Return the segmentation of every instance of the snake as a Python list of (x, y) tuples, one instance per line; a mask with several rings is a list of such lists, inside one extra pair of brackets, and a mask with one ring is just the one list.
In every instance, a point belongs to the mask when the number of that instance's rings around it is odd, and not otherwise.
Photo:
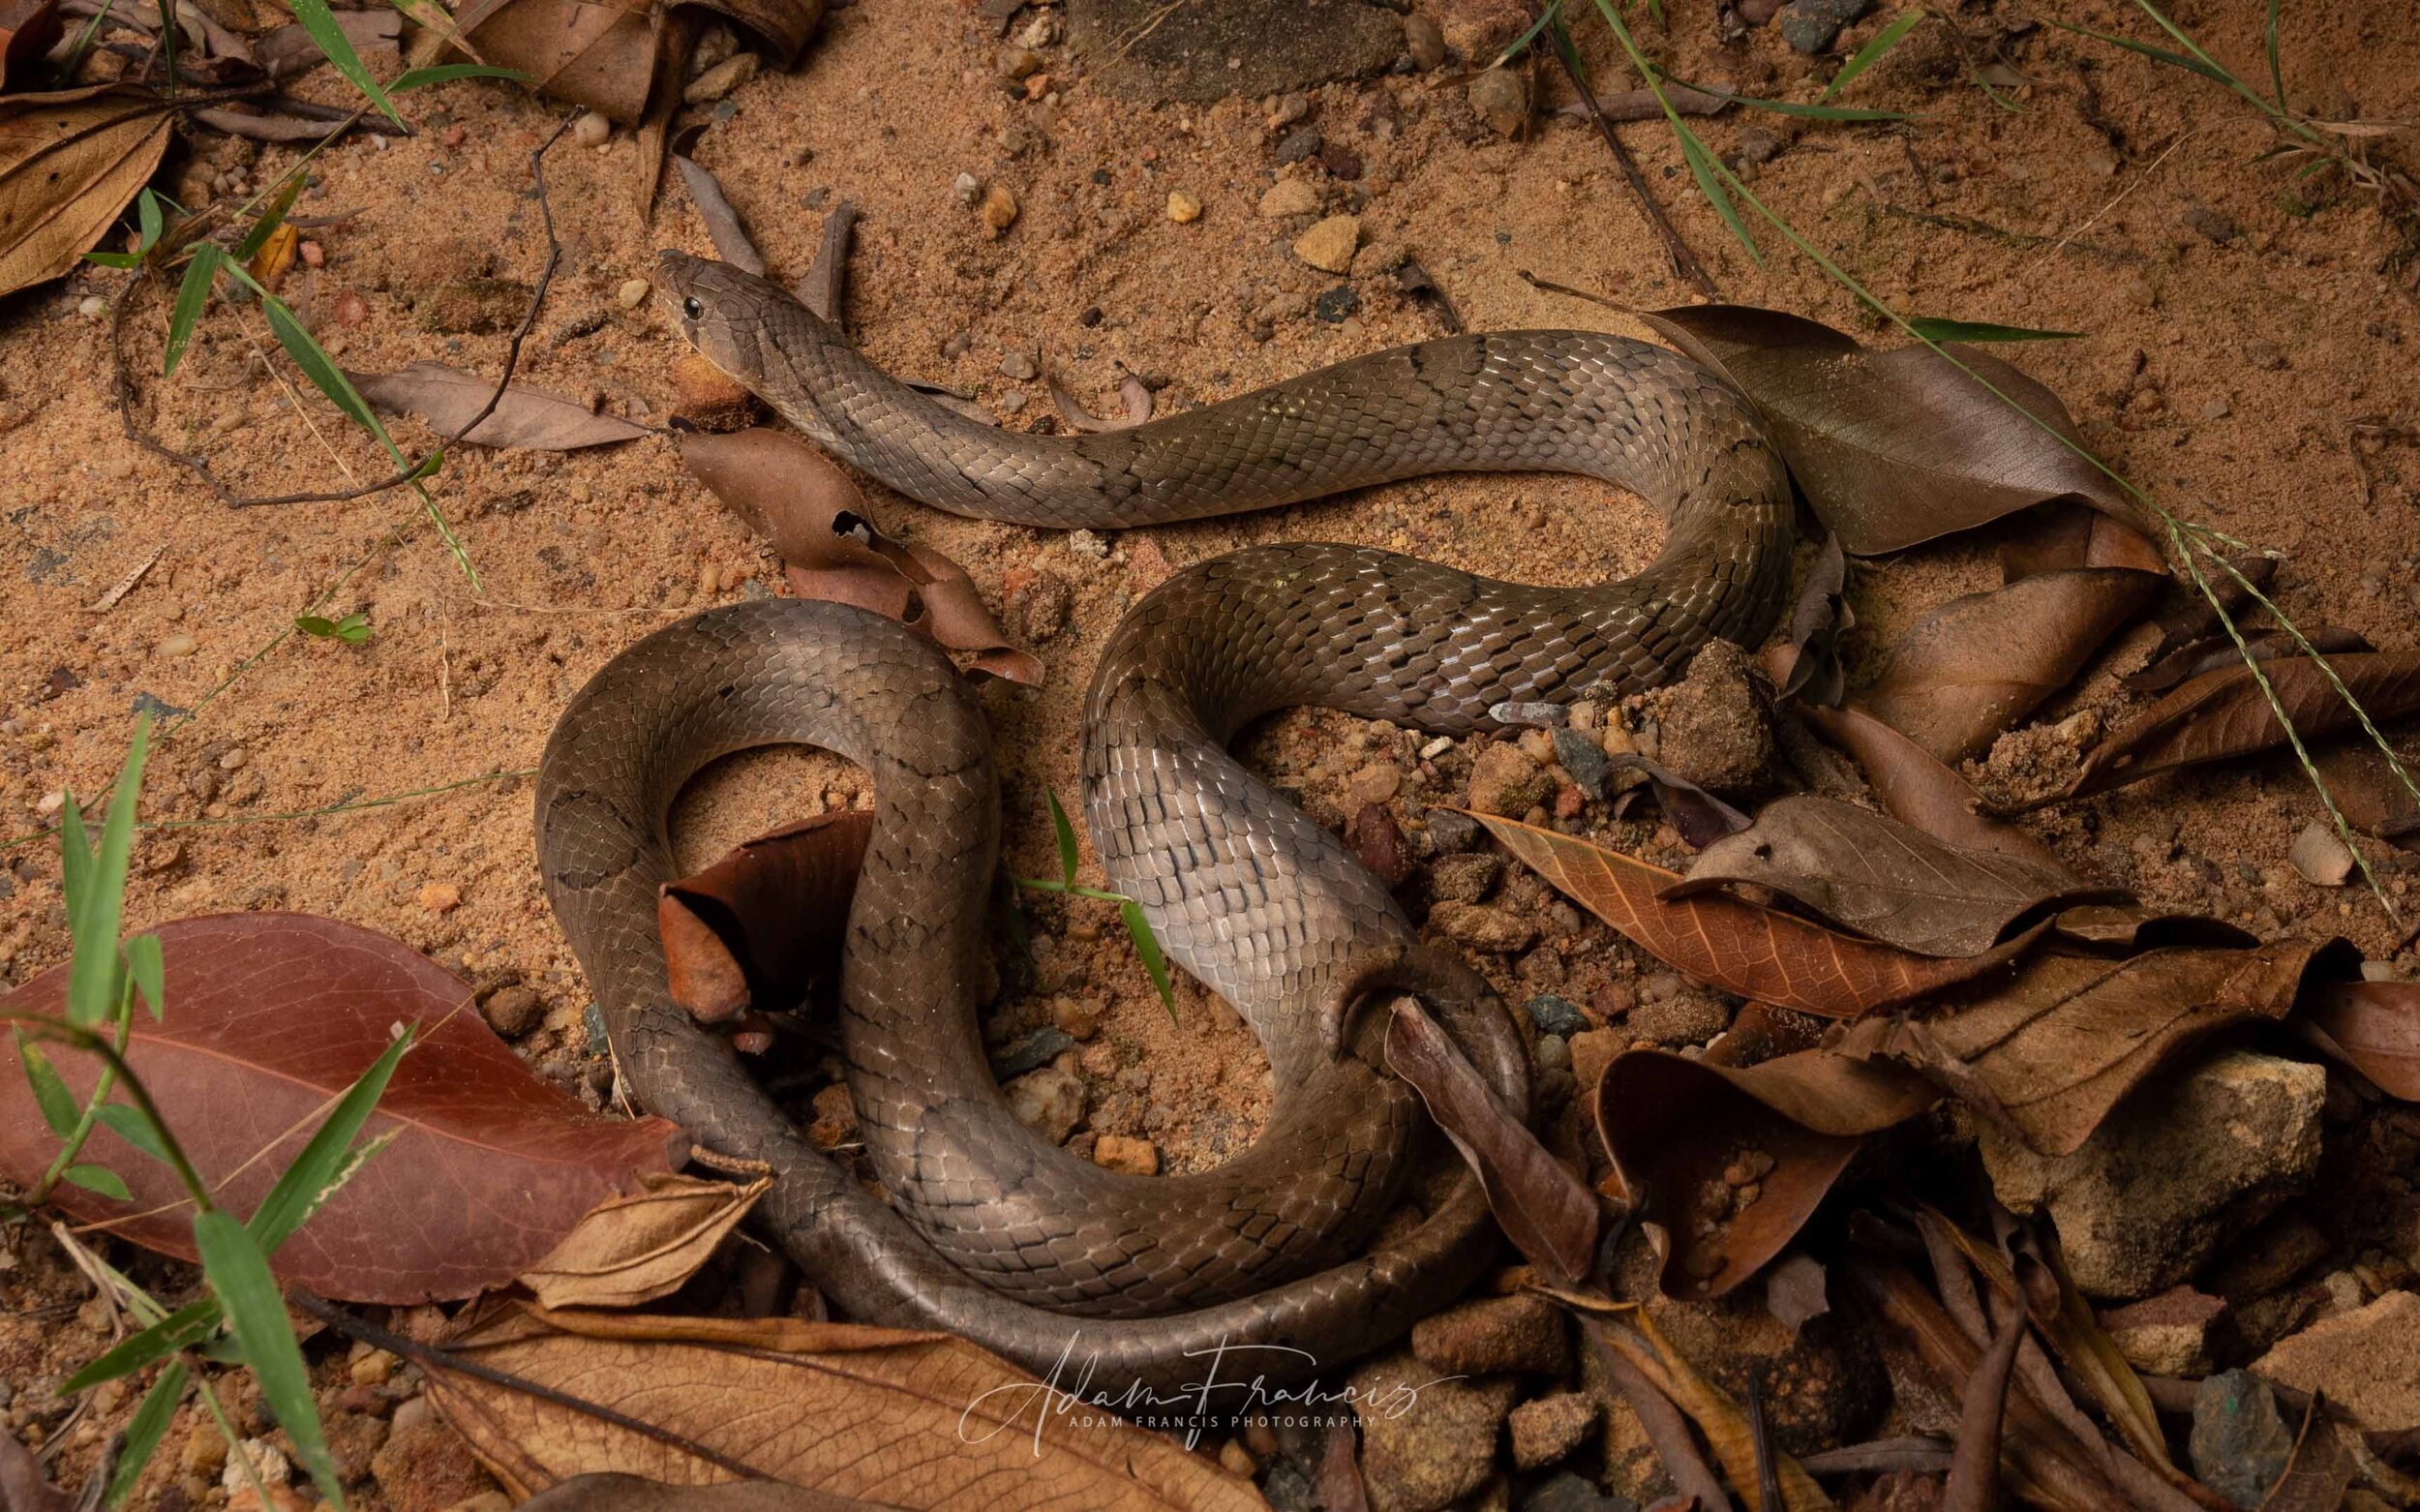
[[(832, 1304), (867, 1322), (953, 1332), (1039, 1373), (1077, 1371), (1095, 1392), (1172, 1389), (1242, 1361), (1255, 1379), (1293, 1380), (1387, 1344), (1469, 1286), (1498, 1252), (1484, 1190), (1429, 1130), (1416, 1095), (1384, 1065), (1385, 1005), (1407, 994), (1437, 1017), (1508, 1115), (1533, 1114), (1528, 1038), (1466, 960), (1422, 941), (1399, 899), (1342, 842), (1228, 752), (1239, 732), (1274, 711), (1311, 705), (1449, 736), (1495, 730), (1497, 706), (1615, 698), (1671, 681), (1708, 640), (1762, 641), (1785, 599), (1793, 542), (1791, 484), (1751, 405), (1719, 375), (1662, 347), (1584, 329), (1462, 334), (1372, 353), (1131, 428), (1060, 437), (990, 426), (893, 378), (776, 284), (711, 259), (661, 253), (655, 294), (685, 342), (833, 457), (912, 499), (958, 515), (1053, 529), (1122, 529), (1259, 510), (1435, 472), (1547, 470), (1589, 475), (1636, 494), (1667, 516), (1663, 548), (1636, 576), (1590, 587), (1526, 587), (1360, 545), (1255, 545), (1178, 571), (1133, 606), (1110, 633), (1085, 697), (1081, 805), (1108, 886), (1137, 905), (1166, 957), (1236, 1008), (1267, 1051), (1272, 1103), (1259, 1137), (1216, 1168), (1167, 1177), (1107, 1170), (1025, 1127), (990, 1070), (979, 1027), (1002, 823), (994, 752), (982, 708), (946, 653), (912, 629), (849, 605), (775, 598), (705, 609), (633, 643), (573, 696), (550, 738), (535, 787), (536, 854), (552, 907), (593, 990), (629, 1093), (707, 1147), (767, 1163), (776, 1178), (754, 1216)], [(677, 875), (666, 816), (685, 781), (723, 754), (775, 742), (824, 747), (871, 774), (873, 821), (841, 948), (837, 1038), (873, 1187), (813, 1148), (726, 1043), (673, 1004), (655, 921), (657, 888)]]

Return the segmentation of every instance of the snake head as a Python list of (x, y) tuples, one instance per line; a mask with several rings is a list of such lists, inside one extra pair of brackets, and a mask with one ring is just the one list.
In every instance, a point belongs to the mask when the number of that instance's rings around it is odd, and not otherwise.
[(769, 314), (778, 311), (784, 320), (815, 320), (815, 317), (780, 287), (727, 263), (669, 249), (658, 251), (655, 296), (684, 339), (720, 371), (746, 384), (761, 365), (761, 341)]

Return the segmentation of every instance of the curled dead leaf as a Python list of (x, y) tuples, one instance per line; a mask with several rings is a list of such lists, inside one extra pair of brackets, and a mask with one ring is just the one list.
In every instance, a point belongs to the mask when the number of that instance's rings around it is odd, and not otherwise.
[[(2284, 631), (2248, 631), (2240, 648), (2230, 635), (2214, 635), (2182, 645), (2138, 671), (2120, 680), (2130, 690), (2158, 693), (2193, 678), (2240, 663), (2248, 653), (2253, 661), (2264, 662), (2303, 653), (2301, 643)], [(2373, 650), (2374, 647), (2356, 631), (2321, 625), (2306, 632), (2310, 645), (2324, 655)]]
[[(509, 384), (492, 412), (460, 439), (462, 443), (503, 449), (563, 451), (634, 439), (650, 434), (646, 427), (610, 415), (598, 414), (575, 401), (535, 386)], [(361, 394), (379, 408), (415, 415), (440, 437), (449, 437), (478, 414), (496, 389), (494, 381), (425, 359), (392, 374), (347, 374)]]
[(743, 1186), (673, 1172), (646, 1173), (641, 1192), (610, 1197), (585, 1215), (560, 1243), (518, 1278), (544, 1308), (628, 1308), (671, 1294), (700, 1269), (772, 1184), (771, 1176), (761, 1176)]
[(1980, 813), (1981, 798), (1965, 779), (1894, 727), (1853, 705), (1834, 710), (1800, 707), (1801, 716), (1859, 762), (1886, 810), (1897, 819), (1951, 846), (1967, 851), (1994, 853), (2046, 867), (2064, 866), (2054, 855), (2020, 829)]
[(2420, 710), (2420, 650), (2333, 655), (2325, 668), (2310, 657), (2282, 658), (2254, 668), (2239, 664), (2192, 679), (2109, 735), (2085, 754), (2077, 785), (2066, 797), (2077, 797), (2104, 791), (2175, 768), (2256, 753), (2286, 742), (2285, 731), (2260, 683), (2263, 677), (2304, 741), (2312, 741), (2358, 728), (2357, 712), (2337, 691), (2327, 673), (2331, 668), (2375, 721), (2389, 721)]
[(2254, 1020), (2283, 1020), (2312, 984), (2349, 975), (2351, 952), (2340, 942), (2287, 940), (2245, 949), (2177, 948), (2154, 950), (2121, 960), (2045, 952), (2026, 961), (2007, 983), (1970, 992), (1920, 1017), (1869, 1020), (1851, 1027), (1837, 1043), (1845, 1054), (1889, 1056), (1915, 1067), (2040, 1155), (2073, 1154), (2127, 1095), (2176, 1054), (2221, 1029)]
[(1970, 956), (1990, 950), (2016, 922), (2057, 904), (2126, 897), (2121, 890), (2084, 888), (2064, 866), (1997, 852), (1954, 847), (1897, 821), (1846, 802), (1808, 795), (1793, 795), (1766, 806), (1748, 829), (1710, 844), (1663, 896), (1674, 900), (1744, 884), (1779, 892), (1834, 924), (1922, 955)]
[[(686, 1143), (665, 1120), (600, 1117), (529, 1070), (471, 1009), (468, 985), (400, 943), (359, 927), (301, 914), (247, 914), (181, 920), (157, 929), (166, 965), (165, 1017), (136, 1013), (126, 1057), (227, 1209), (249, 1214), (344, 1091), (386, 1049), (399, 1026), (418, 1024), (420, 1041), (403, 1059), (361, 1137), (390, 1141), (276, 1253), (272, 1264), (282, 1280), (340, 1299), (400, 1304), (464, 1297), (505, 1284), (556, 1245), (596, 1202), (669, 1165)], [(178, 1178), (108, 1131), (97, 1130), (85, 1156), (120, 1173), (133, 1194), (127, 1203), (63, 1185), (56, 1199), (73, 1216), (149, 1248), (191, 1260), (194, 1230)], [(30, 1187), (56, 1149), (11, 1047), (0, 1043), (0, 1173)], [(0, 999), (9, 1012), (51, 1015), (62, 1011), (67, 966), (59, 965)], [(80, 1100), (94, 1080), (89, 1057), (60, 1053), (53, 1063)]]
[(445, 1356), (544, 1389), (547, 1396), (427, 1360), (428, 1395), (517, 1498), (581, 1474), (612, 1472), (695, 1487), (753, 1476), (890, 1507), (987, 1512), (1074, 1505), (1114, 1512), (1243, 1512), (1266, 1506), (1252, 1485), (1163, 1436), (1127, 1425), (1108, 1410), (1069, 1410), (1078, 1404), (954, 1336), (783, 1318), (695, 1318), (500, 1304), (465, 1318)]
[(1963, 345), (1947, 348), (1978, 376), (1973, 378), (1921, 345), (1879, 353), (1818, 322), (1752, 306), (1711, 305), (1644, 314), (1642, 318), (1689, 355), (1727, 376), (1756, 406), (1810, 504), (1851, 555), (1870, 556), (1901, 549), (2054, 499), (2076, 498), (2142, 533), (2151, 529), (2144, 512), (2100, 470), (2034, 422), (2038, 419), (2072, 441), (2080, 438), (2064, 406), (2050, 391), (1998, 357)]
[(0, 0), (0, 89), (6, 89), (17, 72), (41, 58), (61, 36), (58, 0)]
[(1574, 1285), (1589, 1273), (1595, 1255), (1601, 1214), (1596, 1197), (1502, 1103), (1451, 1039), (1412, 997), (1394, 1002), (1384, 1043), (1387, 1067), (1417, 1090), (1430, 1114), (1477, 1175), (1500, 1227), (1534, 1267), (1557, 1284)]
[(1698, 1427), (1749, 1512), (1829, 1512), (1834, 1504), (1796, 1460), (1777, 1454), (1769, 1468), (1780, 1491), (1780, 1505), (1774, 1508), (1761, 1494), (1755, 1430), (1736, 1400), (1698, 1372), (1688, 1359), (1666, 1340), (1644, 1310), (1631, 1315), (1637, 1331), (1618, 1323), (1588, 1321), (1591, 1331), (1683, 1411)]
[(770, 540), (788, 565), (789, 580), (800, 596), (849, 603), (904, 622), (947, 648), (976, 653), (969, 669), (1031, 685), (1044, 680), (1041, 659), (1011, 646), (966, 572), (940, 553), (919, 543), (900, 543), (874, 528), (858, 488), (839, 468), (803, 439), (762, 426), (727, 435), (689, 434), (681, 440), (681, 461), (736, 514)]
[(158, 168), (169, 139), (174, 117), (167, 103), (144, 90), (112, 85), (42, 94), (0, 96), (0, 295), (65, 274), (97, 243)]
[(1662, 894), (1679, 875), (1581, 839), (1493, 815), (1473, 814), (1512, 855), (1658, 958), (1699, 981), (1757, 1001), (1831, 1017), (1849, 1017), (1930, 994), (1994, 971), (2021, 953), (2033, 941), (2030, 933), (1980, 955), (1959, 959), (1927, 957), (1836, 932), (1804, 920), (1719, 893), (1669, 901)]
[(1641, 1218), (1661, 1225), (1671, 1236), (1658, 1283), (1667, 1296), (1695, 1301), (1728, 1295), (1789, 1247), (1869, 1134), (1911, 1118), (1940, 1100), (1939, 1089), (1905, 1068), (1817, 1047), (1740, 1069), (1658, 1050), (1631, 1050), (1613, 1059), (1594, 1092), (1594, 1115), (1600, 1134)]
[(1998, 736), (2069, 682), (2116, 629), (2130, 620), (2157, 589), (2161, 579), (2129, 567), (2081, 567), (2040, 573), (1989, 591), (1960, 596), (1923, 615), (1893, 643), (1886, 674), (1860, 696), (1860, 705), (1946, 763), (1980, 755)]
[(852, 810), (816, 816), (744, 842), (700, 872), (664, 884), (659, 890), (658, 920), (672, 999), (702, 1022), (727, 1022), (751, 1005), (766, 1010), (788, 1009), (805, 1000), (814, 982), (836, 963), (851, 898), (874, 816)]
[(2353, 1068), (2389, 1095), (2405, 1101), (2420, 1102), (2420, 983), (2402, 982), (2321, 982), (2307, 995), (2301, 1008), (2306, 1028), (2331, 1056)]
[[(674, 20), (691, 23), (701, 12), (714, 12), (751, 32), (767, 45), (780, 67), (791, 68), (822, 20), (826, 0), (694, 0), (676, 6), (657, 0), (466, 0), (449, 15), (423, 0), (407, 8), (412, 18), (478, 61), (516, 69), (541, 93), (598, 111), (624, 125), (636, 125), (666, 90), (676, 106), (688, 46), (673, 45)], [(666, 56), (678, 52), (677, 62), (667, 69)]]
[[(1744, 830), (1751, 822), (1750, 817), (1718, 796), (1636, 752), (1618, 752), (1607, 757), (1608, 769), (1643, 772), (1661, 811), (1686, 845), (1700, 850), (1726, 835)], [(1617, 797), (1616, 815), (1623, 814), (1625, 801), (1636, 797), (1637, 788)]]
[(1784, 656), (1786, 664), (1778, 667), (1774, 680), (1779, 693), (1817, 706), (1836, 706), (1845, 694), (1846, 681), (1840, 654), (1842, 640), (1857, 620), (1846, 600), (1847, 558), (1837, 535), (1828, 535), (1794, 605), (1789, 621)]

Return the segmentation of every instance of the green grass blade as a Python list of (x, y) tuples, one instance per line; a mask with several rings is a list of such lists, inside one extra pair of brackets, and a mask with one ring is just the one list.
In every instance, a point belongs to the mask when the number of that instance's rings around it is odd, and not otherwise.
[(1712, 172), (1708, 152), (1693, 132), (1681, 128), (1679, 138), (1684, 159), (1701, 191), (1722, 220), (1759, 266), (1763, 263), (1762, 254), (1739, 213), (1730, 196)]
[(308, 379), (343, 412), (382, 440), (386, 439), (383, 428), (355, 388), (284, 302), (263, 294), (262, 307), (274, 335)]
[(165, 1164), (171, 1161), (166, 1143), (152, 1120), (138, 1108), (125, 1104), (109, 1104), (96, 1110), (96, 1119), (140, 1152)]
[(400, 76), (388, 85), (389, 95), (399, 95), (426, 86), (467, 78), (496, 78), (527, 83), (530, 76), (513, 69), (482, 64), (450, 64), (412, 69)]
[(102, 1382), (131, 1375), (198, 1341), (216, 1326), (222, 1311), (216, 1298), (205, 1298), (181, 1309), (117, 1344), (72, 1376), (57, 1389), (64, 1398)]
[(1147, 972), (1172, 1020), (1176, 1017), (1172, 984), (1165, 957), (1148, 922), (1138, 904), (1130, 899), (1121, 899), (1120, 914)]
[(404, 124), (399, 109), (367, 70), (324, 0), (288, 0), (288, 8), (330, 62), (398, 126)]
[(213, 1209), (196, 1214), (194, 1225), (197, 1248), (210, 1289), (218, 1298), (259, 1386), (264, 1403), (293, 1443), (298, 1457), (325, 1497), (341, 1511), (346, 1507), (342, 1479), (326, 1441), (300, 1349), (276, 1283), (263, 1253), (244, 1225), (225, 1209)]
[(269, 203), (262, 211), (235, 250), (234, 258), (247, 264), (257, 256), (279, 226), (283, 224), (308, 181), (307, 172), (291, 171)]
[(2221, 82), (2233, 83), (2225, 72), (2210, 63), (2150, 44), (2044, 15), (2038, 18), (2069, 32), (2088, 37)]
[(164, 208), (155, 191), (145, 188), (137, 197), (136, 209), (140, 233), (139, 252), (147, 252), (157, 244), (166, 227)]
[(2282, 112), (2287, 108), (2282, 72), (2280, 33), (2281, 0), (2268, 0), (2265, 29), (2265, 48), (2274, 90), (2274, 96), (2277, 106)]
[(2079, 338), (2080, 332), (2029, 328), (1987, 322), (1978, 322), (1940, 318), (1909, 317), (1907, 324), (1921, 339), (1937, 342), (1952, 341), (1974, 343), (2040, 341)]
[(142, 993), (146, 1005), (155, 1022), (163, 1016), (165, 1003), (165, 967), (160, 941), (156, 935), (146, 934), (125, 942), (123, 953), (127, 969), (135, 986)]
[(1904, 40), (1914, 28), (1925, 18), (1925, 13), (1919, 8), (1903, 13), (1887, 27), (1871, 39), (1851, 57), (1822, 93), (1821, 100), (1828, 100), (1880, 60)]
[(61, 1173), (63, 1180), (117, 1201), (131, 1201), (131, 1193), (121, 1177), (105, 1166), (84, 1162), (67, 1166)]
[(336, 1191), (359, 1164), (347, 1161), (354, 1139), (383, 1094), (401, 1059), (415, 1041), (409, 1030), (396, 1039), (364, 1074), (340, 1097), (328, 1116), (255, 1211), (247, 1227), (262, 1254), (272, 1254)]
[(1071, 885), (1075, 881), (1078, 860), (1078, 843), (1072, 824), (1055, 793), (1051, 790), (1046, 795), (1062, 869), (1062, 882)]
[(73, 953), (67, 996), (68, 1021), (87, 1028), (100, 1022), (118, 1006), (123, 967), (118, 948), (126, 876), (140, 781), (148, 746), (149, 717), (141, 718), (118, 777), (97, 849), (80, 883), (81, 898), (71, 901), (69, 921)]
[(163, 377), (172, 376), (184, 353), (209, 295), (224, 255), (215, 244), (204, 242), (197, 249), (184, 275), (172, 311), (164, 357)]
[(54, 1135), (65, 1140), (73, 1133), (79, 1118), (79, 1104), (42, 1049), (19, 1030), (14, 1032), (15, 1044), (41, 1115)]
[(124, 1505), (163, 1437), (183, 1396), (189, 1376), (186, 1365), (180, 1360), (165, 1370), (144, 1398), (128, 1426), (105, 1497), (105, 1505), (114, 1508)]
[(1499, 66), (1518, 56), (1531, 45), (1558, 15), (1562, 0), (1549, 0), (1541, 14), (1522, 34), (1498, 54), (1492, 67)]

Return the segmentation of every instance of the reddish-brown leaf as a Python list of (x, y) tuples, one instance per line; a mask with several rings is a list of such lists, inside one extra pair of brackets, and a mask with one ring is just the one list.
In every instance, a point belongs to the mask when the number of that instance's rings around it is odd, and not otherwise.
[(0, 1508), (10, 1512), (71, 1512), (77, 1504), (76, 1498), (48, 1482), (35, 1457), (14, 1434), (0, 1434)]
[(1679, 875), (1587, 841), (1496, 816), (1474, 815), (1513, 855), (1658, 958), (1700, 982), (1768, 1004), (1833, 1017), (1847, 1017), (1930, 994), (1989, 972), (2019, 955), (2036, 936), (2031, 932), (1981, 955), (1959, 959), (1927, 957), (1840, 933), (1804, 920), (1719, 893), (1670, 901), (1660, 895)]
[[(419, 1024), (422, 1040), (402, 1061), (363, 1137), (393, 1137), (272, 1258), (281, 1279), (341, 1300), (399, 1304), (456, 1298), (503, 1285), (553, 1248), (591, 1207), (678, 1157), (679, 1131), (661, 1119), (627, 1121), (598, 1116), (529, 1070), (473, 1011), (466, 984), (400, 943), (347, 923), (299, 914), (254, 914), (180, 920), (158, 929), (166, 963), (166, 1014), (159, 1023), (137, 1010), (127, 1058), (222, 1204), (248, 1214), (303, 1146), (335, 1099), (382, 1054), (399, 1026)], [(58, 1200), (74, 1217), (163, 1253), (193, 1259), (191, 1217), (174, 1175), (106, 1131), (97, 1131), (83, 1157), (118, 1171), (133, 1193), (125, 1204), (62, 1185)], [(56, 1150), (11, 1048), (0, 1042), (0, 1173), (29, 1186)], [(60, 965), (0, 999), (6, 1013), (55, 1015), (62, 1010), (67, 967)], [(95, 1070), (87, 1057), (61, 1049), (51, 1058), (79, 1098), (89, 1093)]]
[(1428, 1110), (1477, 1175), (1500, 1227), (1533, 1266), (1558, 1285), (1575, 1285), (1588, 1273), (1594, 1258), (1601, 1213), (1596, 1197), (1500, 1101), (1441, 1027), (1410, 997), (1394, 1002), (1383, 1047), (1388, 1068), (1418, 1091)]
[(1981, 798), (1965, 779), (1895, 728), (1854, 706), (1829, 710), (1800, 707), (1800, 714), (1860, 762), (1885, 809), (1897, 819), (1944, 842), (1969, 851), (1991, 852), (2045, 865), (2061, 865), (2056, 857), (2022, 830), (1980, 813)]
[[(1611, 1157), (1642, 1218), (1663, 1225), (1671, 1236), (1659, 1284), (1668, 1296), (1699, 1301), (1730, 1293), (1784, 1250), (1808, 1220), (1868, 1134), (1914, 1116), (1939, 1100), (1941, 1092), (1914, 1071), (1818, 1048), (1739, 1069), (1661, 1051), (1631, 1051), (1614, 1058), (1594, 1091), (1594, 1117)], [(1745, 1185), (1726, 1180), (1725, 1171), (1747, 1174), (1756, 1191), (1744, 1204)]]
[[(2215, 635), (2178, 647), (2140, 670), (2120, 680), (2127, 688), (2139, 692), (2162, 692), (2191, 679), (2240, 664), (2248, 651), (2254, 661), (2265, 662), (2303, 653), (2301, 643), (2284, 630), (2249, 631), (2241, 648), (2230, 635)], [(2329, 656), (2373, 650), (2369, 641), (2356, 631), (2331, 626), (2310, 628), (2306, 637), (2313, 648)]]
[(801, 597), (845, 602), (897, 620), (950, 649), (977, 653), (969, 669), (1030, 685), (1043, 681), (1044, 664), (1029, 652), (1013, 649), (965, 570), (927, 545), (899, 543), (874, 527), (855, 482), (814, 446), (782, 431), (760, 427), (726, 435), (691, 434), (681, 438), (681, 461), (739, 517), (767, 537), (788, 565), (788, 579)]
[(1846, 682), (1840, 655), (1841, 641), (1858, 621), (1846, 599), (1847, 559), (1837, 536), (1829, 534), (1791, 612), (1785, 650), (1785, 664), (1778, 666), (1773, 680), (1780, 694), (1817, 706), (1836, 706), (1845, 694)]
[[(2085, 755), (2077, 786), (2069, 796), (2081, 796), (2113, 788), (2177, 767), (2256, 753), (2285, 743), (2285, 731), (2251, 668), (2240, 664), (2198, 677), (2176, 687), (2147, 711), (2108, 736)], [(2258, 668), (2306, 741), (2359, 728), (2357, 717), (2314, 659), (2303, 657), (2269, 661)], [(2333, 670), (2375, 721), (2386, 722), (2420, 709), (2420, 650), (2345, 654), (2328, 658)]]
[(40, 59), (59, 38), (61, 27), (57, 12), (57, 0), (0, 0), (0, 90), (22, 80), (15, 77), (20, 70)]
[(1921, 345), (1877, 354), (1841, 332), (1800, 318), (1753, 307), (1710, 305), (1646, 314), (1642, 318), (1692, 356), (1725, 374), (1755, 404), (1810, 504), (1851, 555), (1869, 556), (1898, 550), (2054, 499), (2078, 498), (2140, 531), (2149, 529), (2144, 513), (2098, 469), (2034, 422), (2041, 420), (2071, 440), (2079, 435), (2058, 397), (2009, 363), (1968, 346), (1950, 348), (1981, 381)]
[(2420, 983), (2402, 982), (2325, 982), (2306, 994), (2301, 1013), (2308, 1028), (2316, 1031), (2323, 1048), (2360, 1073), (2391, 1096), (2406, 1101), (2420, 1101)]
[(1921, 617), (1892, 644), (1888, 671), (1858, 702), (1944, 762), (1953, 763), (1978, 754), (2051, 694), (2066, 686), (2100, 647), (2148, 600), (2162, 579), (2129, 567), (2077, 567), (2023, 578), (1997, 590), (1957, 597)]
[(805, 999), (814, 982), (835, 962), (863, 852), (872, 829), (872, 814), (849, 810), (816, 816), (746, 841), (697, 873), (664, 884), (659, 891), (658, 919), (673, 1000), (704, 1022), (727, 1021), (751, 1005), (767, 1011), (791, 1008)]
[[(2420, 802), (2375, 743), (2364, 740), (2337, 741), (2313, 754), (2323, 783), (2349, 824), (2358, 830), (2405, 850), (2420, 849)], [(2397, 755), (2406, 773), (2413, 773), (2418, 757), (2410, 754), (2412, 741), (2400, 741)]]

